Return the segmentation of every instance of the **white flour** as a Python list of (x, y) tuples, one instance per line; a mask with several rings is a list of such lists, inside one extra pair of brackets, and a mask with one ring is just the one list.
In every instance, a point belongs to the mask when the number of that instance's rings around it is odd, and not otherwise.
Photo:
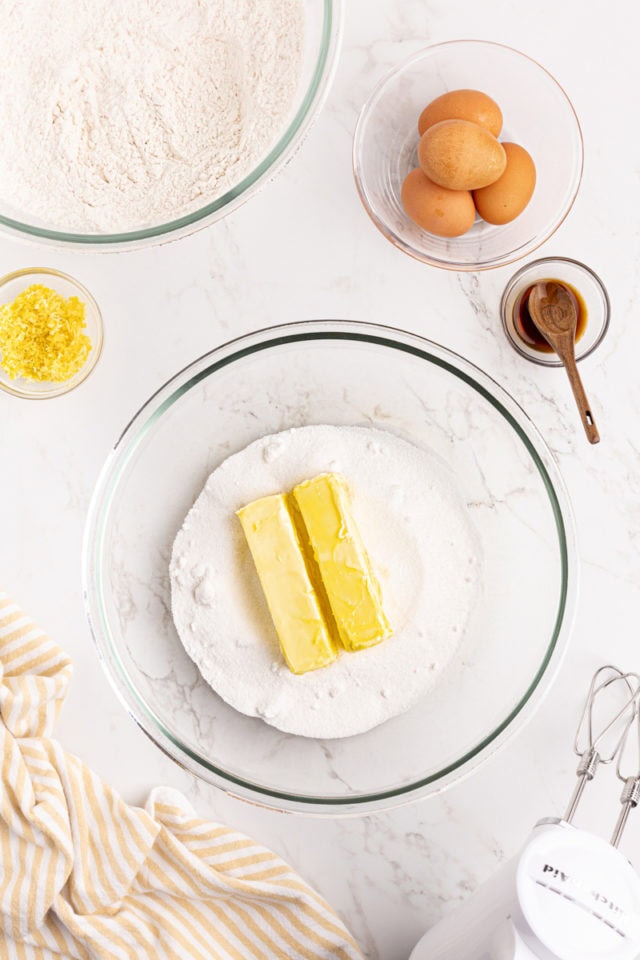
[(25, 214), (63, 229), (114, 232), (168, 221), (208, 203), (239, 182), (264, 157), (286, 124), (301, 70), (304, 29), (303, 0), (16, 0), (2, 0), (0, 7), (0, 125), (3, 133), (0, 154), (0, 200)]
[[(435, 684), (459, 645), (477, 590), (479, 571), (477, 544), (466, 511), (448, 468), (432, 455), (383, 431), (359, 427), (309, 426), (262, 438), (226, 460), (212, 473), (175, 539), (171, 563), (172, 609), (176, 629), (185, 648), (213, 689), (234, 708), (251, 716), (258, 716), (281, 730), (310, 737), (331, 738), (358, 734), (409, 708)], [(354, 514), (381, 585), (385, 609), (395, 630), (394, 636), (370, 649), (349, 654), (343, 651), (331, 666), (296, 677), (285, 665), (236, 510), (255, 498), (291, 489), (296, 483), (326, 471), (340, 471), (351, 488)]]

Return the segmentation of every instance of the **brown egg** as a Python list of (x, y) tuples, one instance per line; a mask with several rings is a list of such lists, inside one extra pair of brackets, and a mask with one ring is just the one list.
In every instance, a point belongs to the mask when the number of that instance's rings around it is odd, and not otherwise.
[(404, 180), (401, 193), (402, 204), (408, 216), (419, 226), (433, 234), (445, 237), (455, 237), (466, 233), (474, 223), (476, 213), (471, 193), (467, 191), (456, 191), (443, 188), (430, 181), (421, 169), (417, 168), (411, 171)]
[(418, 160), (425, 174), (436, 184), (454, 190), (475, 190), (493, 183), (503, 174), (506, 164), (506, 154), (500, 142), (484, 128), (465, 120), (446, 120), (429, 127), (420, 139), (418, 147)]
[(498, 137), (502, 128), (503, 117), (500, 108), (496, 102), (486, 94), (480, 91), (471, 89), (462, 89), (448, 92), (436, 98), (422, 111), (418, 123), (418, 128), (420, 136), (431, 126), (444, 120), (459, 119), (470, 121), (488, 130), (494, 137)]
[(494, 183), (474, 191), (473, 198), (479, 214), (487, 222), (495, 225), (508, 223), (514, 219), (525, 209), (533, 194), (536, 181), (536, 168), (531, 156), (524, 148), (516, 144), (507, 142), (503, 144), (507, 160), (505, 171)]

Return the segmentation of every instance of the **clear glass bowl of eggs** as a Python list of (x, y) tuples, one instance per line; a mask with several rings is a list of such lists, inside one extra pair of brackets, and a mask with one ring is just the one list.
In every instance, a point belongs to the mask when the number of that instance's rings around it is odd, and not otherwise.
[(456, 270), (480, 270), (505, 265), (528, 254), (551, 236), (567, 215), (577, 195), (583, 168), (583, 145), (579, 122), (569, 98), (554, 78), (534, 60), (509, 47), (486, 41), (464, 40), (430, 46), (396, 68), (380, 82), (361, 111), (354, 136), (353, 163), (356, 184), (365, 209), (381, 232), (399, 249), (428, 264)]

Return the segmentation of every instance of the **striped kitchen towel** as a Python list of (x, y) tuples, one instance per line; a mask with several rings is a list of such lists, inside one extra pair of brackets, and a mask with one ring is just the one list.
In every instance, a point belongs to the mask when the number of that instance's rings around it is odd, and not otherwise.
[(154, 789), (144, 809), (129, 806), (77, 758), (66, 753), (51, 735), (70, 680), (71, 664), (67, 656), (4, 594), (0, 593), (0, 741), (2, 772), (0, 808), (0, 958), (10, 960), (53, 960), (60, 957), (84, 960), (266, 960), (285, 958), (357, 960), (361, 955), (354, 941), (325, 901), (276, 855), (231, 829), (199, 818), (181, 795), (171, 789)]

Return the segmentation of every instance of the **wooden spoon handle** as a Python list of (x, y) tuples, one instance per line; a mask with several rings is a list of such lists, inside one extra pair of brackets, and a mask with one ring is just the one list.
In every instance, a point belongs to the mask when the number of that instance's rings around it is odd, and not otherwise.
[(570, 355), (564, 357), (564, 361), (565, 367), (587, 437), (590, 443), (594, 444), (600, 441), (599, 433), (593, 416), (591, 412), (591, 408), (579, 374), (574, 358)]

